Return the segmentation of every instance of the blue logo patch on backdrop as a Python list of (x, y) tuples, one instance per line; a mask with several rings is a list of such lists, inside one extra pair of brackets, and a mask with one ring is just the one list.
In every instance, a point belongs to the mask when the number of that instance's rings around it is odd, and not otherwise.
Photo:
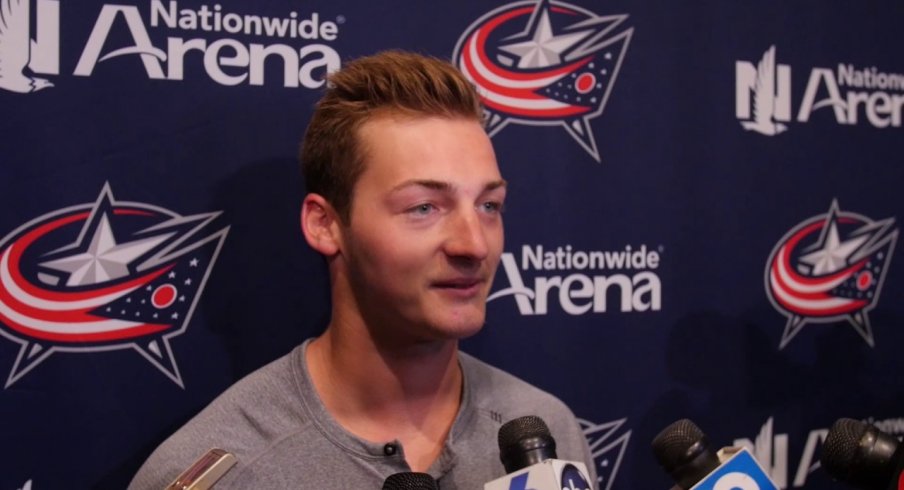
[(871, 347), (875, 344), (867, 312), (877, 304), (898, 234), (893, 218), (877, 221), (855, 213), (841, 211), (837, 202), (833, 201), (828, 212), (803, 221), (784, 236), (775, 247), (767, 263), (765, 278), (766, 292), (775, 308), (789, 318), (779, 346), (783, 349), (807, 323), (828, 323), (847, 320)]
[(487, 113), (487, 132), (492, 137), (510, 123), (546, 126), (562, 126), (595, 160), (600, 161), (600, 155), (589, 121), (602, 113), (611, 92), (634, 29), (616, 30), (629, 15), (601, 16), (580, 7), (562, 2), (547, 0), (508, 3), (488, 13), (469, 26), (457, 43), (453, 57), (464, 74), (476, 84)]
[(133, 348), (179, 386), (183, 383), (169, 344), (171, 338), (185, 332), (229, 228), (210, 230), (210, 224), (218, 216), (218, 212), (183, 216), (153, 205), (115, 200), (109, 185), (105, 185), (95, 202), (59, 209), (34, 219), (8, 234), (0, 243), (0, 334), (22, 345), (5, 385), (9, 387), (55, 352), (87, 353)]

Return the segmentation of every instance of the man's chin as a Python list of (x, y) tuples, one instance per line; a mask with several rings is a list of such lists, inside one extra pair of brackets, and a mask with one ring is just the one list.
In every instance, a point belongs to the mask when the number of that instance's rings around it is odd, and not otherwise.
[(484, 315), (476, 315), (472, 318), (457, 318), (451, 321), (445, 322), (441, 325), (436, 326), (438, 331), (442, 332), (444, 336), (450, 340), (459, 340), (467, 338), (477, 334), (483, 327), (485, 320)]

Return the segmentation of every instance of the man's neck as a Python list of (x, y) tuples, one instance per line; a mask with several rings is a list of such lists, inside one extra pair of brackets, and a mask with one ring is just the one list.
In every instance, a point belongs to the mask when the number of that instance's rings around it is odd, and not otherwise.
[(439, 454), (460, 407), (463, 380), (458, 363), (457, 340), (418, 343), (378, 342), (368, 332), (332, 324), (322, 336), (309, 343), (306, 360), (314, 386), (329, 413), (348, 431), (366, 440), (384, 443), (398, 438), (404, 446), (408, 463), (416, 471), (425, 471)]

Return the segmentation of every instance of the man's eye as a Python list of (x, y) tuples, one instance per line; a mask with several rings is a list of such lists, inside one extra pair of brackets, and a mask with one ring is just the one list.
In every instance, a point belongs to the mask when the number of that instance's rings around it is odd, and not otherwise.
[(501, 202), (491, 201), (487, 201), (489, 202), (484, 202), (481, 206), (484, 211), (492, 213), (498, 213), (503, 211), (503, 205)]
[(423, 203), (425, 204), (420, 204), (409, 209), (409, 213), (417, 215), (424, 215), (428, 214), (434, 210), (435, 206), (428, 203)]

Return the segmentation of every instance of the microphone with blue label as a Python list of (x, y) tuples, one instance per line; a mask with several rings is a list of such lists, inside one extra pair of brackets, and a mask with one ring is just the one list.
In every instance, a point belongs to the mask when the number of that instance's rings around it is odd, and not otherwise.
[(772, 481), (753, 456), (745, 449), (727, 447), (714, 452), (705, 435), (691, 420), (682, 419), (666, 427), (652, 442), (653, 451), (659, 463), (677, 484), (672, 490), (779, 490), (778, 486)]
[(843, 483), (862, 490), (904, 490), (904, 447), (895, 436), (885, 433), (873, 425), (849, 418), (843, 418), (836, 421), (829, 430), (822, 448), (821, 463), (830, 476)]
[(557, 459), (555, 440), (551, 435), (547, 426), (541, 418), (536, 416), (524, 416), (507, 422), (499, 429), (498, 438), (501, 460), (508, 475), (485, 484), (484, 490), (591, 490), (587, 469), (585, 463), (566, 461)]
[(438, 484), (430, 474), (419, 472), (401, 472), (389, 476), (384, 482), (381, 490), (439, 490)]

